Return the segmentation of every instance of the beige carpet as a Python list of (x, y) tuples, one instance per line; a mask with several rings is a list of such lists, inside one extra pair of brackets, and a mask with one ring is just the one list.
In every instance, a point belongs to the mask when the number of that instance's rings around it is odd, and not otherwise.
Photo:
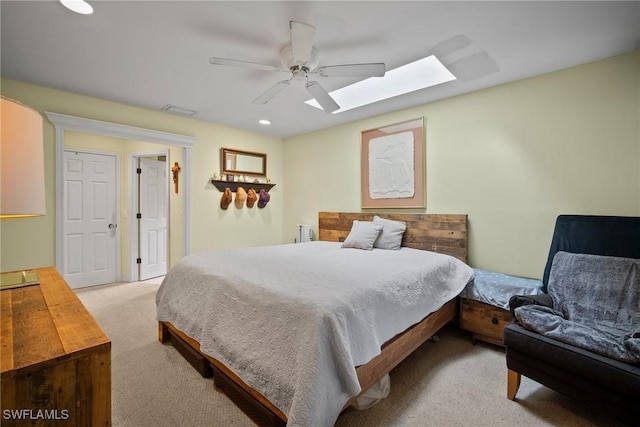
[[(524, 377), (515, 403), (506, 398), (506, 370), (503, 349), (487, 344), (472, 345), (468, 335), (452, 325), (439, 332), (437, 340), (427, 342), (391, 373), (391, 395), (375, 407), (364, 411), (348, 409), (338, 418), (337, 426), (385, 427), (462, 426), (617, 426), (614, 422)], [(112, 410), (114, 427), (176, 426), (254, 426), (252, 422), (222, 394), (214, 390), (211, 380), (202, 378), (172, 347), (158, 343), (155, 315), (155, 295), (159, 280), (144, 282), (107, 285), (77, 290), (78, 295), (112, 340)]]

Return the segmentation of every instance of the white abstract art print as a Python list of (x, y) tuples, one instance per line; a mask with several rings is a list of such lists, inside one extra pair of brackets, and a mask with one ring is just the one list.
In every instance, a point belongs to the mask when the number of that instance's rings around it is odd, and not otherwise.
[(426, 208), (426, 175), (425, 171), (426, 155), (426, 143), (424, 137), (424, 118), (421, 117), (362, 131), (361, 159), (361, 205), (363, 209), (408, 208)]
[(368, 147), (369, 195), (370, 199), (386, 199), (409, 198), (413, 197), (415, 192), (414, 173), (414, 133), (409, 131), (399, 133), (370, 139)]

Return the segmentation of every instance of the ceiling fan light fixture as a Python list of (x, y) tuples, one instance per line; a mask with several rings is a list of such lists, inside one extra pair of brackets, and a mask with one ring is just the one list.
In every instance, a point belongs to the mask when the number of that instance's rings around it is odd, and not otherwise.
[[(457, 79), (435, 56), (432, 55), (386, 72), (384, 77), (369, 78), (328, 93), (341, 107), (333, 113), (339, 113), (373, 103), (433, 86)], [(304, 102), (316, 108), (321, 108), (315, 99), (311, 99)]]
[(93, 8), (90, 4), (83, 0), (60, 0), (61, 4), (70, 10), (79, 14), (88, 15), (93, 13)]

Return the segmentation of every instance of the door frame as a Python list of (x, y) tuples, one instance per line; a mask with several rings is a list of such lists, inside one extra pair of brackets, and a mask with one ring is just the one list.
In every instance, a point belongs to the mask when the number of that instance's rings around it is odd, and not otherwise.
[[(154, 151), (149, 151), (129, 153), (129, 161), (130, 169), (128, 186), (130, 195), (129, 206), (137, 208), (135, 213), (133, 208), (130, 208), (131, 213), (129, 216), (129, 232), (130, 270), (129, 282), (139, 281), (140, 274), (135, 254), (139, 255), (140, 236), (139, 223), (135, 215), (137, 211), (138, 205), (139, 188), (137, 176), (138, 159), (153, 156), (166, 156), (165, 166), (166, 170), (166, 187), (169, 188), (169, 178), (170, 150), (158, 150)], [(169, 260), (169, 256), (170, 250), (169, 246), (170, 224), (170, 211), (169, 192), (167, 192), (167, 217), (166, 252), (166, 259)]]
[[(64, 159), (64, 151), (114, 157), (115, 159), (115, 192), (116, 204), (115, 209), (116, 217), (119, 217), (121, 210), (120, 204), (121, 196), (121, 180), (120, 153), (103, 150), (91, 149), (76, 147), (63, 147), (62, 154)], [(116, 274), (115, 272), (116, 280), (120, 280), (121, 276), (121, 228), (116, 226), (116, 240), (115, 244), (116, 248), (115, 260)], [(59, 216), (62, 220), (62, 225), (60, 237), (56, 239), (62, 245), (65, 234), (64, 233), (64, 214), (63, 216), (64, 203), (60, 203), (60, 211)], [(62, 171), (63, 182), (64, 180), (64, 167), (59, 167)], [(62, 276), (65, 270), (58, 270)], [(64, 187), (63, 189), (62, 195), (64, 198)], [(63, 255), (61, 251), (59, 255)], [(65, 163), (59, 163), (62, 165)]]
[(183, 256), (190, 254), (191, 218), (191, 194), (190, 190), (191, 174), (191, 148), (197, 142), (197, 138), (189, 136), (101, 121), (45, 111), (44, 113), (55, 128), (55, 135), (56, 145), (55, 149), (56, 175), (56, 227), (55, 260), (57, 271), (64, 271), (61, 233), (63, 226), (62, 210), (63, 196), (63, 171), (64, 135), (65, 131), (72, 131), (90, 134), (113, 137), (138, 141), (151, 142), (165, 145), (183, 147), (183, 160), (182, 175), (184, 195), (183, 218)]

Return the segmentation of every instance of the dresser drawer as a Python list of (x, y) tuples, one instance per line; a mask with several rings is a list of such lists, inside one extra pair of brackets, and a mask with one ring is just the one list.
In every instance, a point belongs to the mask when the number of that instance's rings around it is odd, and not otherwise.
[(500, 345), (503, 345), (503, 330), (505, 326), (511, 322), (511, 316), (509, 311), (501, 308), (477, 301), (462, 298), (460, 306), (460, 328), (471, 332), (474, 343), (476, 339)]

